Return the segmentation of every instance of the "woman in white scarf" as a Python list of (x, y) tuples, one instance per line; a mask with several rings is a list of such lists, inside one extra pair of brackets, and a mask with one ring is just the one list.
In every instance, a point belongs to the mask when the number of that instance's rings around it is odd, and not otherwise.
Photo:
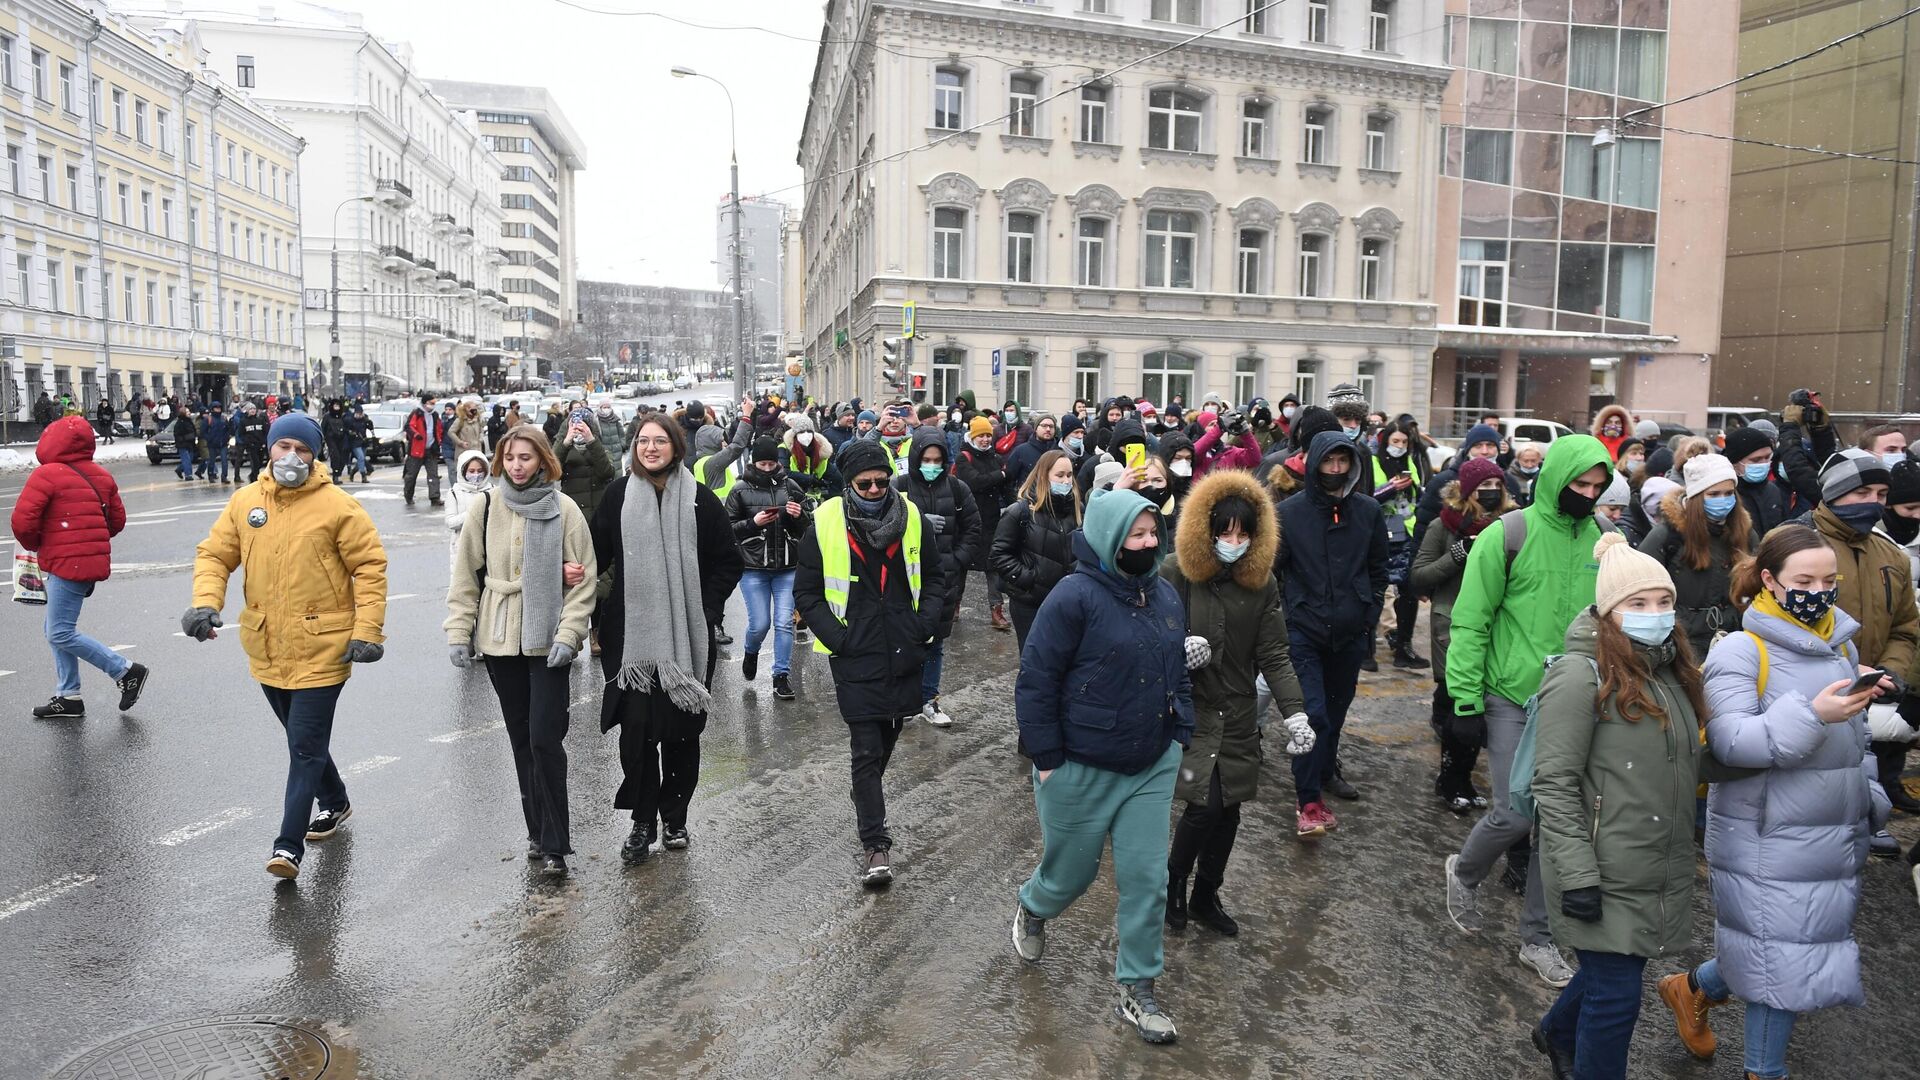
[(631, 812), (634, 825), (621, 853), (628, 866), (646, 861), (656, 837), (671, 851), (688, 848), (687, 811), (699, 776), (699, 737), (705, 728), (717, 651), (713, 632), (744, 570), (722, 502), (709, 487), (695, 482), (686, 465), (686, 436), (680, 425), (654, 413), (640, 420), (633, 434), (626, 475), (609, 484), (590, 527), (598, 565), (613, 572), (613, 588), (599, 612), (604, 679), (602, 731), (620, 726), (620, 754), (624, 778), (613, 805)]

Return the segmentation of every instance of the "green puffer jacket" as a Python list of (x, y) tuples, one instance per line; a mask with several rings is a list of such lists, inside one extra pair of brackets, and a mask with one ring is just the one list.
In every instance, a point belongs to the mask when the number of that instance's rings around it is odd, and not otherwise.
[[(1173, 557), (1164, 560), (1159, 574), (1174, 585), (1187, 611), (1187, 634), (1206, 637), (1213, 654), (1208, 664), (1190, 672), (1195, 728), (1183, 757), (1175, 794), (1187, 802), (1206, 804), (1214, 770), (1219, 771), (1223, 806), (1244, 802), (1255, 796), (1261, 762), (1261, 737), (1255, 706), (1255, 676), (1265, 674), (1281, 717), (1307, 711), (1288, 651), (1288, 634), (1280, 589), (1270, 570), (1279, 536), (1271, 499), (1249, 471), (1220, 469), (1199, 481), (1193, 488), (1180, 521)], [(1214, 506), (1227, 496), (1237, 496), (1253, 507), (1257, 521), (1276, 523), (1258, 530), (1245, 554), (1229, 567), (1216, 557), (1208, 524)]]
[(1484, 696), (1491, 693), (1516, 704), (1524, 703), (1540, 686), (1543, 659), (1581, 611), (1594, 603), (1598, 568), (1593, 549), (1602, 531), (1590, 512), (1572, 520), (1558, 508), (1559, 497), (1568, 484), (1597, 465), (1611, 471), (1611, 461), (1604, 446), (1590, 435), (1570, 435), (1552, 442), (1537, 482), (1535, 502), (1524, 510), (1527, 532), (1509, 575), (1505, 556), (1504, 523), (1496, 521), (1475, 539), (1452, 612), (1451, 641), (1445, 668), (1448, 690), (1460, 715), (1484, 713)]
[(577, 445), (563, 437), (554, 446), (562, 467), (561, 489), (563, 494), (575, 502), (588, 520), (592, 519), (599, 506), (603, 494), (617, 473), (604, 444), (598, 439), (589, 439), (584, 445)]
[[(1651, 677), (1641, 680), (1654, 704), (1666, 710), (1667, 723), (1653, 716), (1629, 723), (1611, 705), (1596, 710), (1596, 681), (1597, 614), (1590, 608), (1576, 619), (1565, 635), (1566, 655), (1547, 672), (1541, 686), (1533, 790), (1538, 810), (1540, 856), (1550, 924), (1556, 944), (1575, 949), (1648, 957), (1666, 956), (1692, 945), (1692, 901), (1698, 861), (1693, 836), (1696, 791), (1703, 755), (1698, 719), (1675, 670), (1673, 645), (1633, 648), (1653, 668)], [(1563, 891), (1594, 886), (1602, 891), (1601, 921), (1591, 923), (1573, 919), (1560, 911)]]
[(1418, 592), (1430, 597), (1430, 645), (1433, 665), (1443, 680), (1446, 672), (1446, 658), (1451, 642), (1451, 615), (1463, 578), (1464, 566), (1453, 558), (1450, 547), (1458, 540), (1467, 538), (1469, 552), (1477, 536), (1467, 534), (1477, 525), (1482, 533), (1491, 526), (1489, 520), (1516, 508), (1510, 492), (1503, 487), (1501, 506), (1490, 513), (1482, 508), (1468, 495), (1462, 495), (1458, 480), (1447, 483), (1440, 496), (1442, 509), (1425, 531), (1410, 571), (1411, 586)]

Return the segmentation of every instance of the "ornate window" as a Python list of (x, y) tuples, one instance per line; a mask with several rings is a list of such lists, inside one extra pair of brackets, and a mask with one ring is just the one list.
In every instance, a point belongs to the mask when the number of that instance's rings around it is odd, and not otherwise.
[(1316, 402), (1320, 400), (1318, 385), (1324, 369), (1324, 361), (1317, 357), (1311, 355), (1296, 362), (1293, 392), (1301, 402)]
[(1166, 210), (1149, 210), (1146, 217), (1146, 262), (1145, 285), (1151, 288), (1195, 289), (1195, 267), (1198, 260), (1199, 234), (1198, 216), (1189, 212)]
[(1006, 220), (1006, 281), (1021, 283), (1034, 282), (1036, 238), (1038, 230), (1038, 215), (1027, 212), (1008, 213)]
[(1292, 215), (1296, 231), (1296, 295), (1303, 297), (1324, 297), (1330, 295), (1333, 275), (1334, 235), (1341, 218), (1332, 208), (1323, 203), (1312, 203)]
[(1393, 247), (1402, 224), (1391, 211), (1383, 207), (1373, 207), (1358, 216), (1354, 222), (1359, 241), (1357, 296), (1364, 300), (1387, 300), (1392, 296), (1392, 279)]
[(1199, 94), (1170, 87), (1149, 91), (1148, 146), (1155, 149), (1196, 152), (1200, 150), (1204, 100)]
[(1103, 185), (1095, 184), (1084, 188), (1070, 199), (1075, 217), (1074, 280), (1077, 285), (1093, 287), (1109, 287), (1114, 284), (1114, 243), (1122, 201), (1116, 192)]
[(1008, 134), (1026, 137), (1035, 137), (1037, 129), (1036, 114), (1041, 92), (1041, 81), (1037, 75), (1023, 73), (1011, 76), (1009, 80), (1007, 130)]
[(1108, 126), (1110, 118), (1110, 87), (1102, 85), (1087, 85), (1080, 89), (1079, 142), (1103, 144), (1108, 142)]
[(1022, 178), (1013, 181), (996, 193), (1003, 209), (1004, 239), (1003, 259), (1005, 281), (1030, 284), (1044, 279), (1046, 218), (1054, 197), (1043, 185), (1031, 179)]
[(1231, 215), (1236, 227), (1234, 291), (1248, 295), (1262, 295), (1271, 291), (1272, 238), (1279, 219), (1279, 212), (1273, 204), (1264, 198), (1253, 197), (1234, 208)]
[(1332, 132), (1334, 120), (1334, 111), (1332, 105), (1317, 103), (1308, 106), (1304, 111), (1303, 122), (1301, 161), (1310, 164), (1332, 164)]
[(1367, 116), (1366, 127), (1365, 168), (1389, 172), (1396, 168), (1393, 140), (1394, 128), (1394, 116), (1389, 112), (1373, 112)]
[(965, 236), (968, 217), (967, 211), (949, 207), (941, 207), (934, 211), (933, 251), (931, 277), (956, 280), (963, 278)]
[(1264, 159), (1272, 157), (1272, 103), (1264, 97), (1247, 98), (1242, 104), (1239, 154), (1245, 158)]
[(1241, 27), (1245, 33), (1257, 35), (1268, 35), (1270, 24), (1270, 18), (1274, 13), (1270, 0), (1243, 0), (1246, 13)]
[(929, 206), (930, 235), (929, 240), (930, 263), (929, 276), (937, 279), (958, 280), (972, 277), (970, 230), (981, 192), (977, 184), (965, 176), (949, 172), (937, 177), (922, 188)]
[(933, 127), (942, 130), (960, 130), (965, 126), (964, 115), (968, 73), (965, 69), (953, 67), (940, 67), (935, 70)]

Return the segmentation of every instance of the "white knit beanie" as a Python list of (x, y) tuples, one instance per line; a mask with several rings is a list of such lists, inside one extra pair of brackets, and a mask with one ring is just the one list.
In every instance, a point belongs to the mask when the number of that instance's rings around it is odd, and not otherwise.
[(1596, 610), (1603, 616), (1608, 615), (1614, 607), (1636, 593), (1651, 589), (1660, 589), (1675, 595), (1675, 587), (1668, 571), (1657, 559), (1633, 549), (1620, 533), (1603, 533), (1594, 550), (1599, 567), (1596, 583)]
[(1738, 479), (1730, 461), (1721, 454), (1702, 454), (1689, 459), (1683, 468), (1685, 496), (1690, 499), (1721, 482), (1733, 483)]

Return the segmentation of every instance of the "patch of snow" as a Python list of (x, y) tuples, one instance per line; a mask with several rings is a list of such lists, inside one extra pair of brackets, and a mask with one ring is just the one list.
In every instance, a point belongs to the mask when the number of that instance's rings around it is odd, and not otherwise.
[[(137, 438), (122, 438), (111, 444), (96, 443), (94, 461), (102, 463), (141, 460), (146, 460), (146, 447), (144, 441)], [(27, 447), (0, 447), (0, 472), (29, 470), (39, 464), (32, 449)]]

